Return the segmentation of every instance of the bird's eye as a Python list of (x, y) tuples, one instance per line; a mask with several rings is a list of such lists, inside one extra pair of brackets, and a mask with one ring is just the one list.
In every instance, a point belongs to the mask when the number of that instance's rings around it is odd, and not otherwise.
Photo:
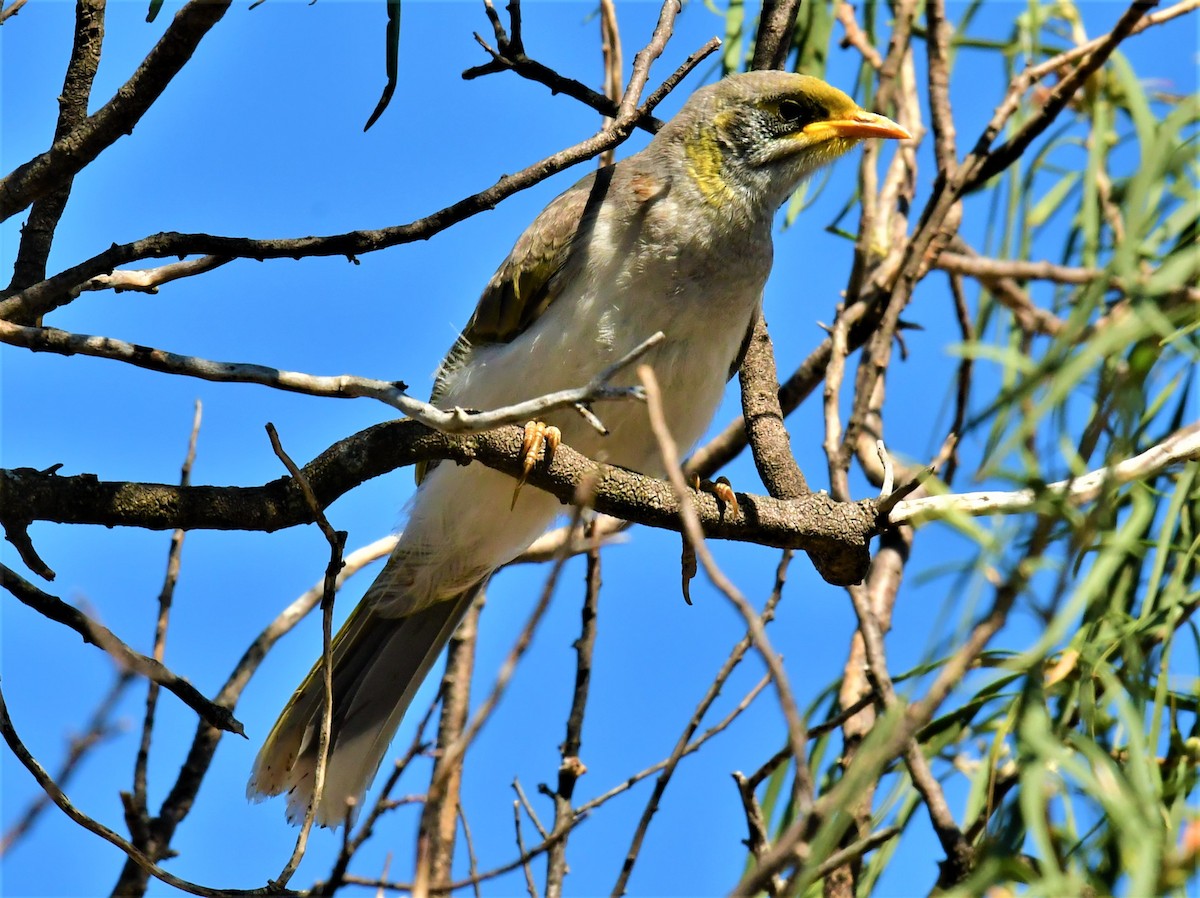
[(779, 102), (778, 109), (779, 115), (792, 128), (799, 129), (821, 118), (824, 111), (815, 104), (803, 103), (795, 99), (784, 99)]

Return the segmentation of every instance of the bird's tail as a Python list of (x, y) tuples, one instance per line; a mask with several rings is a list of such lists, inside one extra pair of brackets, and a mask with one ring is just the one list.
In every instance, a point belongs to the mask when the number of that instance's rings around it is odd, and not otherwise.
[[(412, 698), (481, 587), (481, 581), (452, 598), (436, 603), (403, 617), (385, 617), (374, 612), (369, 591), (333, 639), (333, 708), (331, 737), (323, 787), (315, 818), (320, 825), (337, 826), (347, 819), (347, 799), (359, 801), (376, 772)], [(319, 660), (288, 702), (256, 758), (247, 789), (248, 797), (255, 800), (287, 792), (289, 821), (301, 823), (314, 788), (323, 697), (323, 679)]]

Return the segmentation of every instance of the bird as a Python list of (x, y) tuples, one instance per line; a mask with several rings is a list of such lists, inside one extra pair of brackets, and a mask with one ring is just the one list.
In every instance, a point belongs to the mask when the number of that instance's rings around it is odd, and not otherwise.
[[(772, 264), (774, 214), (805, 178), (870, 138), (911, 139), (909, 131), (816, 77), (775, 71), (733, 74), (695, 91), (641, 151), (589, 174), (552, 201), (526, 229), (485, 288), (474, 313), (436, 372), (431, 402), (442, 408), (492, 409), (585, 383), (660, 330), (665, 337), (642, 357), (658, 378), (666, 421), (681, 446), (698, 441), (744, 356)], [(347, 822), (369, 786), (411, 700), (468, 608), (494, 571), (521, 553), (553, 522), (562, 507), (556, 498), (531, 486), (515, 494), (513, 478), (482, 465), (441, 463), (418, 468), (418, 486), (396, 548), (333, 640), (332, 723), (323, 792), (316, 799), (316, 822), (329, 827)], [(255, 760), (246, 793), (255, 800), (286, 793), (288, 820), (299, 823), (313, 798), (323, 700), (323, 680), (319, 661), (286, 704)], [(640, 403), (608, 403), (600, 410), (607, 436), (571, 410), (549, 414), (531, 429), (550, 432), (583, 454), (656, 477), (663, 473), (658, 446)]]

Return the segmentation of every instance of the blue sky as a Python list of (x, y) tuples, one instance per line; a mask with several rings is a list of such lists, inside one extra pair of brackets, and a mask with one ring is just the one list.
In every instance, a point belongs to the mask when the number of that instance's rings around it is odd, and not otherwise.
[[(470, 32), (490, 30), (478, 3), (409, 2), (404, 9), (400, 85), (391, 106), (369, 133), (361, 131), (383, 84), (384, 4), (325, 0), (313, 6), (272, 0), (257, 9), (230, 9), (156, 107), (78, 178), (51, 257), (52, 272), (116, 243), (168, 229), (279, 238), (399, 224), (428, 214), (592, 133), (599, 118), (581, 105), (507, 73), (464, 83), (459, 72), (485, 60)], [(203, 277), (166, 285), (158, 295), (91, 293), (53, 316), (48, 324), (215, 359), (407, 381), (423, 397), (439, 360), (512, 242), (542, 206), (587, 170), (585, 164), (425, 242), (347, 260), (238, 261)], [(262, 426), (274, 422), (291, 457), (304, 462), (335, 441), (392, 415), (366, 400), (334, 401), (156, 375), (101, 360), (3, 352), (0, 462), (119, 479), (174, 482), (185, 448), (195, 399), (205, 404), (193, 483), (253, 485), (282, 475)], [(575, 793), (583, 801), (665, 756), (743, 627), (724, 599), (699, 579), (689, 608), (678, 595), (678, 537), (640, 528), (606, 554), (595, 676), (582, 756), (589, 769)], [(189, 533), (167, 647), (167, 665), (212, 695), (258, 630), (322, 575), (328, 549), (315, 527), (272, 534)], [(263, 666), (236, 709), (251, 739), (225, 738), (193, 812), (178, 830), (172, 872), (211, 885), (252, 888), (278, 873), (295, 839), (279, 801), (248, 806), (243, 783), (263, 735), (320, 648), (319, 623), (314, 617), (285, 639)], [(518, 776), (528, 792), (554, 779), (572, 680), (583, 565), (568, 564), (555, 602), (500, 709), (471, 751), (464, 799), (482, 868), (514, 857), (510, 782)], [(785, 738), (769, 691), (725, 734), (680, 767), (654, 820), (629, 890), (640, 895), (707, 895), (726, 891), (742, 870), (744, 829), (730, 771), (756, 769)], [(10, 600), (2, 605), (3, 686), (13, 719), (33, 753), (51, 769), (113, 678), (105, 655)], [(47, 590), (86, 608), (136, 648), (148, 651), (168, 544), (166, 534), (38, 524), (30, 535), (59, 578)], [(851, 262), (851, 245), (823, 230), (843, 204), (857, 166), (848, 159), (800, 224), (779, 234), (766, 307), (782, 370), (789, 371), (821, 337)], [(71, 39), (72, 3), (35, 0), (2, 29), (3, 170), (46, 148)], [(942, 283), (929, 279), (908, 316), (920, 324), (889, 384), (889, 444), (899, 456), (932, 456), (949, 421), (952, 383), (939, 381), (956, 331)], [(785, 601), (770, 631), (804, 703), (840, 673), (854, 622), (849, 602), (798, 558), (791, 567)], [(52, 808), (3, 864), (5, 895), (87, 895), (110, 889), (123, 858)], [(972, 596), (947, 596), (950, 578), (921, 577), (966, 545), (945, 528), (922, 531), (888, 646), (893, 672), (918, 663), (971, 604)], [(529, 54), (591, 85), (600, 82), (600, 56), (591, 3), (527, 3), (524, 35)], [(648, 792), (646, 784), (596, 813), (571, 839), (569, 894), (608, 892)], [(92, 754), (67, 790), (81, 809), (121, 831), (120, 790), (129, 786), (145, 686), (137, 684), (121, 707), (131, 729)], [(477, 690), (485, 690), (541, 590), (545, 569), (521, 567), (492, 581), (477, 664)], [(331, 506), (328, 516), (356, 548), (398, 528), (413, 479), (407, 469), (368, 483)], [(108, 10), (105, 52), (93, 96), (107, 100), (159, 36), (176, 5), (148, 25), (143, 4), (116, 1)], [(1195, 90), (1195, 23), (1186, 20), (1131, 41), (1126, 50), (1144, 76)], [(171, 786), (195, 726), (192, 713), (167, 694), (161, 699), (149, 778), (152, 809)], [(998, 94), (999, 65), (993, 56), (965, 54), (953, 84), (961, 142), (973, 140)], [(932, 881), (936, 844), (920, 821), (889, 873), (885, 894), (925, 893)], [(720, 564), (758, 604), (771, 588), (778, 553), (740, 545), (716, 544)], [(414, 810), (396, 811), (359, 855), (356, 873), (378, 872), (389, 850), (398, 876), (408, 871)], [(650, 86), (724, 24), (701, 3), (690, 3)], [(789, 421), (798, 460), (816, 487), (824, 485), (820, 406), (809, 402)], [(3, 826), (7, 827), (36, 793), (28, 774), (1, 752)], [(659, 6), (640, 2), (618, 5), (627, 62), (651, 32)], [(293, 883), (300, 887), (326, 875), (341, 838), (321, 832)], [(722, 717), (763, 674), (753, 658), (733, 678), (707, 723)], [(854, 84), (854, 53), (833, 51), (828, 79), (848, 89)], [(1082, 7), (1091, 34), (1101, 33), (1123, 6), (1095, 2)], [(0, 225), (0, 270), (11, 271), (20, 216)], [(665, 117), (714, 69), (703, 64), (660, 109)], [(742, 457), (727, 472), (739, 489), (759, 489), (753, 465)], [(1002, 644), (1027, 646), (1031, 622), (1018, 616)], [(519, 872), (484, 887), (493, 896), (524, 891)], [(354, 579), (338, 601), (341, 618), (374, 571)], [(738, 410), (733, 389), (715, 420), (722, 425)], [(1014, 9), (1005, 2), (986, 13), (1002, 22)], [(626, 155), (646, 140), (638, 133), (617, 153)], [(398, 790), (420, 792), (422, 771)], [(0, 558), (23, 570), (7, 543)], [(432, 681), (413, 706), (428, 704)]]

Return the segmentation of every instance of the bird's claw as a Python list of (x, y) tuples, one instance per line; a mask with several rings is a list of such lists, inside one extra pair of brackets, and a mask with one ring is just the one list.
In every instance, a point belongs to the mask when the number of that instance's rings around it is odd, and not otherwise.
[(538, 421), (530, 421), (525, 426), (521, 453), (522, 461), (522, 471), (515, 487), (510, 508), (515, 508), (515, 504), (527, 477), (539, 460), (544, 459), (548, 465), (551, 461), (555, 451), (561, 442), (561, 432), (557, 427)]
[(730, 508), (735, 516), (740, 515), (740, 507), (734, 490), (729, 479), (724, 476), (718, 477), (716, 481), (702, 480), (697, 474), (694, 478), (694, 488), (698, 491), (708, 492), (716, 498), (719, 503)]

